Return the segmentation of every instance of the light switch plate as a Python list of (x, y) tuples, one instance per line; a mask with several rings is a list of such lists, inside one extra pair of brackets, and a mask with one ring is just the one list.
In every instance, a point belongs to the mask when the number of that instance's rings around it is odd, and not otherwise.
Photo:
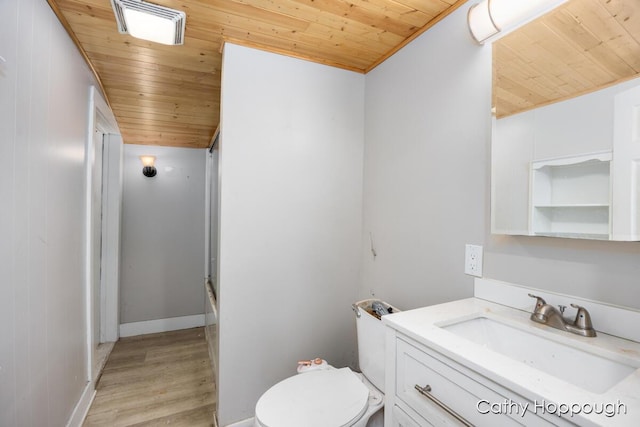
[(466, 274), (478, 277), (482, 277), (483, 250), (483, 246), (467, 244), (465, 247), (465, 274)]

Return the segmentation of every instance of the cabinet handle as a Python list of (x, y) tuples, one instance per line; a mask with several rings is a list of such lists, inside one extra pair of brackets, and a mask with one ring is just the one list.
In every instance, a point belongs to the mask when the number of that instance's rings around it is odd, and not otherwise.
[(431, 394), (431, 388), (429, 384), (424, 387), (420, 387), (417, 383), (414, 388), (422, 395), (431, 401), (458, 421), (463, 425), (467, 427), (475, 427), (465, 419), (442, 402)]

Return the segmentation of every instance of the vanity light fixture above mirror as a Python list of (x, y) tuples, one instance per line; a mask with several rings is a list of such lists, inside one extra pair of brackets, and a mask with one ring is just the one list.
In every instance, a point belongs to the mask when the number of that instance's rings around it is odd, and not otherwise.
[(549, 11), (568, 0), (484, 0), (479, 3), (472, 6), (468, 11), (467, 20), (470, 32), (474, 40), (481, 45), (501, 32), (505, 33), (522, 25)]

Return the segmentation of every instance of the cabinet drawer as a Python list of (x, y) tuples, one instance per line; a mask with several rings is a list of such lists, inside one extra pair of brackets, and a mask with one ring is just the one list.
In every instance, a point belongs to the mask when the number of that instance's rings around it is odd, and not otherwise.
[(424, 420), (417, 421), (396, 405), (392, 408), (393, 416), (393, 425), (390, 427), (421, 427), (425, 425), (432, 425), (430, 424), (424, 424), (427, 422)]
[[(438, 420), (435, 424), (459, 425), (458, 421), (418, 391), (415, 386), (430, 387), (430, 395), (473, 425), (482, 426), (547, 426), (556, 424), (543, 419), (530, 411), (523, 411), (519, 404), (526, 404), (526, 400), (514, 394), (501, 392), (506, 390), (494, 383), (442, 356), (422, 346), (418, 347), (404, 339), (398, 337), (396, 349), (396, 397), (427, 420)], [(488, 410), (490, 404), (504, 405), (497, 415)], [(564, 424), (564, 420), (557, 419)]]

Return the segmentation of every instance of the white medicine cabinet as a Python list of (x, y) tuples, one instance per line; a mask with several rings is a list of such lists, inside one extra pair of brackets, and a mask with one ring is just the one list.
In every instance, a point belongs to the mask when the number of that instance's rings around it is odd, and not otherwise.
[(492, 234), (503, 234), (625, 241), (640, 241), (640, 120), (640, 79), (635, 79), (575, 98), (499, 119), (493, 118), (491, 186), (491, 218)]

